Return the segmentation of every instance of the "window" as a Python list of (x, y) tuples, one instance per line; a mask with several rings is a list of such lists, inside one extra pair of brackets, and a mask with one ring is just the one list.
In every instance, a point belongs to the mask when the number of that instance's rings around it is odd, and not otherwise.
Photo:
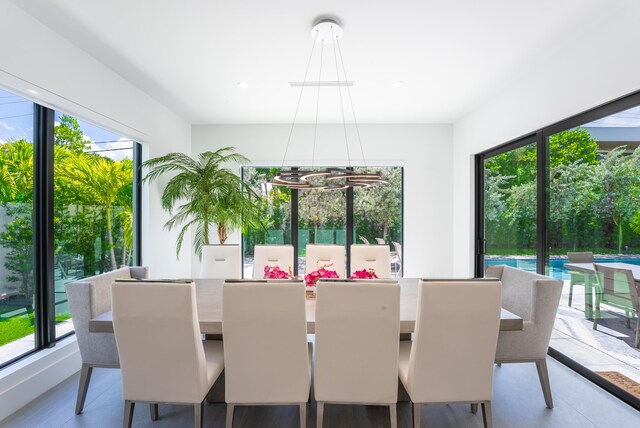
[(8, 92), (0, 90), (0, 368), (34, 351), (55, 345), (55, 341), (73, 332), (64, 286), (67, 282), (114, 269), (124, 264), (137, 264), (139, 251), (134, 251), (139, 242), (134, 236), (135, 213), (139, 212), (133, 197), (139, 173), (134, 175), (140, 152), (139, 144), (66, 114), (58, 113)]
[(65, 283), (116, 269), (121, 266), (133, 264), (133, 141), (67, 115), (56, 112), (54, 131), (54, 234), (55, 298), (56, 338), (73, 330), (65, 292)]
[[(362, 243), (361, 237), (373, 244), (377, 243), (376, 238), (383, 240), (391, 249), (391, 265), (394, 276), (401, 277), (402, 239), (402, 185), (403, 175), (401, 167), (371, 168), (382, 173), (391, 183), (362, 189), (327, 191), (315, 190), (299, 191), (271, 185), (268, 181), (276, 175), (278, 168), (254, 167), (243, 167), (243, 178), (262, 198), (264, 229), (254, 229), (243, 232), (243, 251), (244, 277), (253, 277), (253, 249), (256, 244), (292, 244), (297, 252), (298, 262), (294, 269), (294, 274), (304, 274), (305, 268), (306, 244), (334, 244), (347, 246), (354, 243)], [(357, 170), (364, 172), (364, 168)]]
[(33, 223), (32, 219), (34, 196), (34, 145), (34, 106), (32, 102), (0, 89), (0, 365), (33, 350), (36, 346), (34, 331), (35, 318), (41, 315), (34, 310), (34, 284)]

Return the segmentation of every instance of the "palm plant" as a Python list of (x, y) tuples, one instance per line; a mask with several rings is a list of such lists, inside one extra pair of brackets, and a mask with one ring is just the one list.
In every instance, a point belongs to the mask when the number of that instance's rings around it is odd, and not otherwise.
[[(243, 226), (259, 224), (259, 214), (253, 199), (257, 196), (253, 190), (229, 169), (222, 166), (226, 163), (236, 163), (243, 164), (249, 162), (247, 158), (237, 153), (233, 147), (225, 147), (218, 150), (203, 152), (195, 160), (183, 153), (172, 153), (146, 161), (142, 165), (150, 169), (143, 181), (152, 181), (167, 173), (175, 174), (168, 182), (162, 193), (162, 207), (173, 216), (164, 226), (169, 230), (182, 226), (176, 242), (176, 255), (179, 256), (185, 234), (191, 225), (195, 227), (195, 237), (192, 246), (200, 258), (202, 246), (210, 243), (210, 230), (216, 225), (219, 242), (223, 245), (230, 232)], [(177, 205), (176, 215), (172, 214)]]

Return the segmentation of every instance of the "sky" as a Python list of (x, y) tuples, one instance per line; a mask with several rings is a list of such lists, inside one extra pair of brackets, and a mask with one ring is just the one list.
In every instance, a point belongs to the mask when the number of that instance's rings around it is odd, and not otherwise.
[[(6, 91), (0, 90), (0, 143), (15, 139), (25, 139), (33, 142), (33, 103), (25, 99)], [(132, 140), (125, 138), (87, 122), (77, 119), (83, 133), (90, 146), (88, 151), (100, 154), (115, 160), (120, 160), (126, 157), (132, 158)], [(59, 125), (59, 118), (63, 114), (55, 111), (55, 124)]]

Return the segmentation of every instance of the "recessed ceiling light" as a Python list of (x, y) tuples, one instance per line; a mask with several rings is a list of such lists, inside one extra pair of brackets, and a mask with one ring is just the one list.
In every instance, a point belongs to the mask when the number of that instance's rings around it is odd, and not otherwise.
[(31, 94), (37, 95), (38, 93), (39, 92), (33, 89), (28, 89), (27, 92), (29, 92)]
[(247, 82), (241, 81), (237, 83), (237, 86), (240, 88), (248, 88), (249, 86)]
[(392, 86), (398, 88), (402, 86), (403, 86), (404, 82), (402, 81), (397, 81), (393, 82)]

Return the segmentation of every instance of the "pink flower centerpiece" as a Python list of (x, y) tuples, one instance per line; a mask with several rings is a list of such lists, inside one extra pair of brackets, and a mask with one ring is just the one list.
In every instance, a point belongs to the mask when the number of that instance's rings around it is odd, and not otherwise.
[(375, 273), (374, 269), (363, 269), (361, 270), (357, 270), (348, 278), (351, 279), (376, 279), (378, 278), (376, 274)]
[(266, 265), (264, 269), (264, 279), (290, 279), (294, 278), (292, 274), (279, 268), (279, 266), (270, 266)]
[(328, 267), (332, 266), (332, 264), (324, 265), (317, 270), (310, 272), (304, 276), (306, 286), (309, 287), (315, 286), (317, 282), (320, 278), (339, 278), (339, 277), (336, 271), (325, 269)]

